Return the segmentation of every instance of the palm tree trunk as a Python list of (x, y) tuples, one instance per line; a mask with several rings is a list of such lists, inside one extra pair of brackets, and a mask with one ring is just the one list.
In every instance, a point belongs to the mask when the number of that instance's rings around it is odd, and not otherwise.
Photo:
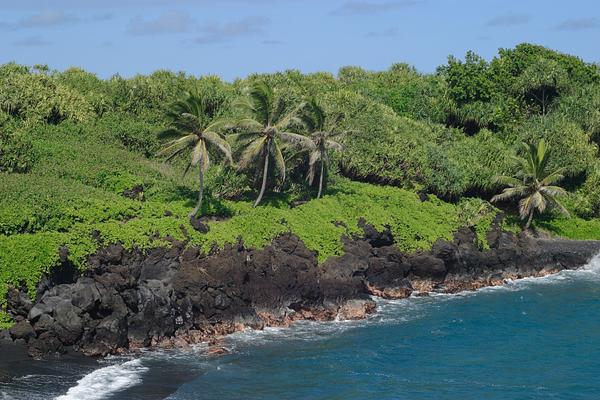
[(260, 202), (261, 201), (265, 191), (266, 187), (267, 180), (268, 174), (268, 168), (270, 151), (270, 147), (271, 143), (269, 142), (267, 145), (265, 158), (263, 174), (263, 177), (261, 189), (258, 197), (253, 207), (256, 207)]
[(525, 230), (529, 230), (534, 215), (534, 211), (532, 210), (530, 213), (528, 220), (525, 227)]
[(193, 211), (189, 214), (190, 217), (194, 217), (197, 215), (201, 208), (203, 199), (204, 183), (204, 179), (202, 167), (202, 157), (199, 162), (200, 167), (199, 178), (200, 182), (198, 200), (197, 205)]
[(324, 167), (324, 162), (325, 161), (321, 160), (320, 170), (319, 187), (317, 198), (318, 200), (321, 196), (323, 183)]

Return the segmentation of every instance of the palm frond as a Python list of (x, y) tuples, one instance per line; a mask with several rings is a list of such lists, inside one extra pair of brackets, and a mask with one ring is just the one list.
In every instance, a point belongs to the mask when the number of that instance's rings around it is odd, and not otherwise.
[(564, 189), (560, 187), (556, 186), (543, 186), (541, 187), (540, 187), (539, 191), (546, 195), (553, 197), (558, 196), (566, 196), (568, 192)]
[(542, 185), (551, 185), (561, 181), (563, 178), (564, 180), (564, 176), (562, 173), (564, 169), (561, 168), (547, 175), (540, 183)]
[(522, 197), (527, 194), (526, 188), (522, 187), (509, 187), (511, 188), (506, 188), (499, 194), (492, 197), (491, 202), (494, 203), (504, 201)]
[(495, 176), (492, 178), (492, 182), (496, 184), (514, 187), (522, 186), (523, 185), (523, 181), (513, 177), (505, 176), (501, 175), (499, 176)]
[(249, 96), (243, 96), (235, 99), (232, 103), (232, 108), (237, 111), (242, 113), (249, 114), (253, 115), (256, 111), (256, 110), (252, 101)]
[(280, 132), (281, 139), (285, 142), (301, 147), (307, 148), (308, 149), (316, 147), (313, 142), (309, 137), (302, 135), (290, 132)]
[(519, 202), (519, 212), (520, 218), (524, 220), (524, 219), (528, 218), (531, 212), (533, 212), (534, 208), (534, 200), (533, 195), (531, 195), (521, 199)]
[(280, 146), (278, 146), (276, 142), (273, 142), (273, 148), (275, 160), (275, 164), (277, 168), (280, 172), (282, 177), (281, 181), (285, 183), (286, 175), (286, 169), (285, 162)]
[(317, 149), (316, 149), (310, 153), (309, 160), (309, 166), (311, 166), (315, 164), (319, 161), (322, 160), (323, 153)]
[(268, 137), (260, 137), (250, 143), (244, 150), (240, 158), (239, 163), (240, 168), (246, 168), (256, 159), (258, 155), (262, 153), (267, 143)]
[(335, 141), (331, 140), (326, 140), (325, 143), (326, 147), (333, 150), (339, 151), (343, 151), (344, 147), (339, 143)]
[(235, 127), (239, 128), (243, 130), (255, 132), (261, 131), (264, 129), (264, 125), (262, 123), (255, 119), (249, 117), (247, 118), (241, 118), (233, 121)]
[(273, 121), (273, 125), (278, 129), (283, 130), (287, 128), (295, 122), (300, 122), (299, 114), (303, 107), (305, 106), (304, 103), (300, 103), (300, 104), (286, 114), (278, 116), (279, 118)]
[(252, 105), (251, 109), (257, 120), (264, 126), (269, 125), (274, 107), (274, 101), (275, 97), (272, 87), (265, 81), (257, 81), (250, 86), (249, 93), (249, 99)]
[(206, 142), (202, 140), (203, 151), (203, 155), (200, 161), (200, 167), (202, 171), (202, 172), (206, 172), (208, 169), (210, 165), (210, 156), (208, 151), (206, 147)]
[(205, 156), (207, 152), (204, 140), (199, 140), (197, 144), (195, 146), (192, 153), (192, 158), (191, 162), (192, 166), (194, 166), (198, 164)]
[(159, 151), (156, 155), (158, 157), (169, 155), (173, 152), (176, 152), (191, 146), (194, 142), (198, 140), (198, 136), (194, 134), (188, 134), (188, 135), (174, 140), (167, 143), (163, 149)]
[(300, 112), (300, 119), (304, 124), (306, 128), (310, 133), (324, 130), (326, 116), (324, 110), (313, 96), (304, 106)]
[(184, 152), (187, 148), (188, 147), (184, 147), (174, 152), (167, 157), (164, 161), (166, 163), (170, 162), (170, 161)]
[(547, 200), (552, 207), (558, 209), (565, 217), (570, 218), (571, 216), (569, 212), (560, 201), (553, 197), (551, 198), (547, 198)]
[(218, 134), (214, 132), (208, 131), (203, 132), (203, 136), (207, 142), (218, 148), (223, 155), (224, 155), (226, 159), (229, 164), (233, 164), (232, 157), (232, 152), (230, 144)]
[(249, 141), (253, 141), (258, 138), (262, 137), (262, 132), (250, 131), (248, 132), (240, 132), (242, 133), (228, 135), (226, 139), (230, 143), (234, 145), (246, 145)]

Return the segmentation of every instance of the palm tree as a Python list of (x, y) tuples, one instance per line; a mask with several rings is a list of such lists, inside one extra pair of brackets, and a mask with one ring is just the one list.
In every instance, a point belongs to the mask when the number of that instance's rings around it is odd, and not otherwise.
[(258, 197), (254, 204), (255, 208), (262, 200), (267, 184), (270, 159), (274, 158), (275, 168), (279, 170), (282, 182), (285, 181), (286, 169), (281, 147), (280, 141), (289, 142), (294, 140), (299, 135), (284, 131), (293, 123), (298, 122), (297, 114), (302, 105), (289, 112), (283, 98), (276, 96), (270, 85), (263, 81), (258, 81), (251, 86), (248, 95), (237, 102), (237, 106), (246, 117), (234, 122), (234, 124), (245, 132), (231, 136), (244, 147), (239, 163), (241, 168), (246, 168), (255, 161), (263, 160), (262, 184)]
[(303, 152), (308, 152), (309, 156), (309, 167), (307, 179), (312, 186), (318, 169), (319, 179), (317, 199), (321, 197), (325, 172), (330, 160), (328, 150), (342, 150), (342, 145), (332, 139), (343, 133), (335, 131), (335, 126), (339, 123), (339, 118), (335, 121), (334, 126), (330, 129), (326, 131), (326, 113), (322, 106), (313, 97), (306, 105), (300, 118), (311, 137), (297, 135), (292, 138), (301, 148)]
[(555, 198), (568, 194), (565, 190), (555, 184), (564, 178), (560, 169), (551, 172), (547, 171), (550, 152), (543, 139), (536, 145), (523, 143), (525, 158), (515, 157), (522, 167), (516, 177), (499, 176), (495, 178), (496, 182), (508, 186), (502, 193), (493, 197), (491, 201), (495, 202), (512, 199), (519, 199), (519, 213), (522, 220), (528, 219), (524, 229), (529, 230), (535, 211), (542, 213), (549, 207), (557, 208), (560, 212), (569, 217), (568, 210)]
[(162, 134), (170, 136), (175, 135), (179, 137), (167, 143), (164, 148), (156, 156), (167, 156), (165, 163), (182, 154), (187, 150), (191, 150), (191, 159), (185, 170), (184, 175), (193, 167), (199, 165), (199, 192), (197, 204), (193, 211), (188, 215), (191, 217), (196, 216), (201, 209), (204, 190), (204, 174), (210, 165), (209, 146), (223, 154), (227, 162), (232, 163), (231, 149), (229, 143), (216, 132), (216, 128), (219, 123), (215, 118), (220, 104), (216, 101), (193, 94), (188, 93), (185, 98), (174, 103), (167, 112), (172, 128)]

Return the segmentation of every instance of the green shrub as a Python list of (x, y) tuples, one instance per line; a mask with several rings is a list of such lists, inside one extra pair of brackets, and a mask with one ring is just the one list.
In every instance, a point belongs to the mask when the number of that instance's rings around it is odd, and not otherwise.
[(35, 161), (35, 155), (31, 141), (26, 138), (22, 133), (9, 133), (3, 132), (1, 125), (0, 127), (0, 172), (11, 172), (20, 173), (27, 172), (32, 166)]
[(9, 64), (1, 67), (0, 76), (0, 109), (8, 114), (22, 118), (33, 123), (42, 122), (57, 123), (63, 120), (82, 121), (90, 120), (93, 116), (93, 111), (92, 107), (81, 94), (57, 81), (53, 76), (42, 73), (34, 73), (18, 69)]
[(573, 204), (573, 208), (578, 215), (584, 218), (600, 218), (600, 165), (597, 165), (588, 176), (584, 184), (579, 188), (574, 197)]
[(536, 117), (531, 119), (526, 123), (517, 128), (517, 142), (536, 143), (541, 139), (545, 139), (551, 150), (549, 169), (554, 170), (560, 168), (564, 168), (564, 174), (568, 177), (577, 177), (585, 174), (595, 165), (598, 154), (598, 147), (595, 143), (591, 142), (589, 136), (576, 124), (566, 120), (558, 116), (549, 116), (547, 117)]

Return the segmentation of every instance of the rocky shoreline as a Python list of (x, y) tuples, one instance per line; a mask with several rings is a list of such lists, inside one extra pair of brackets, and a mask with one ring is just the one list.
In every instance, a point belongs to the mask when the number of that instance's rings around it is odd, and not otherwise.
[(363, 224), (364, 236), (344, 239), (344, 254), (319, 264), (315, 255), (293, 234), (283, 234), (263, 249), (247, 249), (242, 242), (207, 255), (184, 243), (172, 241), (172, 247), (155, 249), (145, 254), (139, 251), (126, 251), (118, 244), (105, 247), (88, 259), (89, 269), (80, 275), (69, 262), (67, 249), (61, 249), (62, 265), (40, 284), (36, 302), (31, 302), (24, 291), (12, 288), (8, 297), (8, 311), (17, 322), (4, 336), (26, 345), (32, 357), (65, 352), (68, 348), (92, 356), (100, 356), (151, 347), (171, 348), (206, 342), (215, 345), (213, 351), (219, 353), (218, 338), (245, 328), (261, 329), (267, 326), (288, 326), (298, 320), (360, 319), (377, 310), (371, 296), (396, 299), (433, 292), (453, 293), (501, 284), (506, 280), (545, 275), (582, 266), (600, 251), (600, 241), (576, 241), (536, 238), (529, 235), (503, 232), (496, 224), (488, 234), (489, 250), (479, 250), (475, 234), (470, 228), (460, 228), (452, 241), (437, 240), (431, 251), (406, 255), (398, 249), (389, 230), (379, 232), (369, 225)]

